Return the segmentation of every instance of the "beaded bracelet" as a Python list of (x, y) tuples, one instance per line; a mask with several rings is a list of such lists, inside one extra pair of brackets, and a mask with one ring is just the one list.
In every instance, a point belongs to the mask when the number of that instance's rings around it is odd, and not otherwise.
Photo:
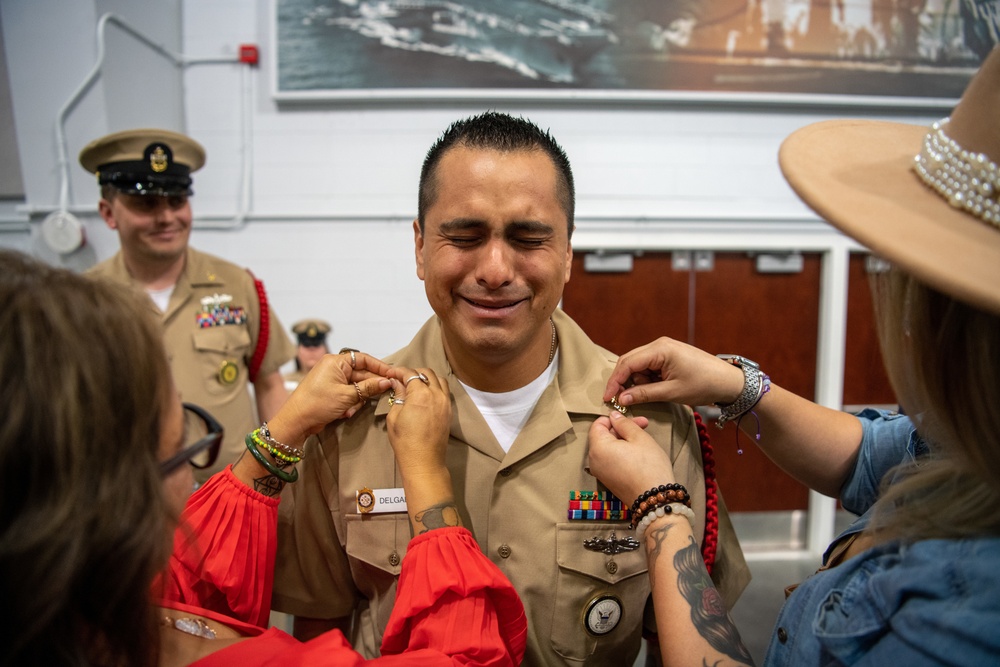
[(659, 505), (652, 511), (646, 513), (636, 527), (636, 538), (642, 544), (647, 527), (654, 521), (658, 519), (671, 514), (684, 516), (689, 522), (693, 530), (694, 528), (695, 516), (692, 509), (679, 503), (669, 503), (665, 505)]
[(298, 478), (298, 470), (294, 468), (290, 474), (282, 470), (269, 461), (255, 444), (252, 434), (248, 434), (245, 439), (246, 447), (262, 467), (277, 478), (287, 483), (294, 483)]
[(257, 446), (266, 449), (275, 459), (283, 461), (289, 464), (294, 464), (301, 461), (301, 457), (288, 454), (278, 449), (271, 444), (274, 440), (267, 441), (262, 438), (259, 429), (254, 431), (250, 434)]
[(651, 488), (639, 496), (631, 507), (632, 527), (634, 528), (643, 515), (651, 508), (656, 506), (674, 502), (683, 504), (689, 507), (691, 503), (689, 494), (684, 486), (678, 483), (671, 483)]
[(295, 460), (295, 462), (302, 459), (305, 455), (303, 450), (278, 442), (271, 436), (267, 422), (265, 420), (258, 430), (265, 443), (278, 450), (285, 454), (284, 460)]

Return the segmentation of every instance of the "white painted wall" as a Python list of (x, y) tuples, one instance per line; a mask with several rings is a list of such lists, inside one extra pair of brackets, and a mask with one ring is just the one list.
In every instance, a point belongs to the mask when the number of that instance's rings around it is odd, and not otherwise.
[[(93, 213), (98, 189), (75, 160), (80, 148), (97, 135), (147, 121), (185, 129), (207, 147), (208, 163), (195, 177), (195, 246), (251, 267), (267, 284), (272, 302), (285, 325), (310, 315), (333, 322), (332, 347), (353, 346), (383, 355), (403, 345), (430, 312), (414, 270), (410, 221), (415, 213), (418, 172), (425, 151), (451, 120), (491, 107), (522, 114), (550, 129), (571, 156), (578, 185), (576, 249), (620, 246), (628, 248), (787, 246), (843, 247), (843, 240), (799, 203), (780, 177), (775, 156), (781, 139), (797, 127), (819, 119), (858, 114), (927, 123), (943, 113), (783, 107), (632, 102), (464, 102), (279, 105), (271, 98), (272, 6), (270, 0), (192, 0), (113, 2), (109, 0), (6, 0), (0, 5), (27, 203), (15, 213), (0, 209), (0, 245), (29, 251), (53, 262), (82, 270), (117, 250), (117, 239)], [(71, 209), (85, 221), (88, 244), (69, 257), (57, 257), (38, 239), (38, 223), (59, 204), (59, 168), (54, 131), (57, 114), (97, 59), (96, 21), (109, 9), (163, 45), (191, 56), (234, 57), (241, 42), (259, 45), (263, 64), (254, 70), (238, 64), (207, 64), (184, 68), (178, 88), (168, 67), (153, 64), (141, 45), (112, 26), (116, 48), (112, 66), (75, 108), (65, 124), (72, 179)], [(181, 107), (150, 92), (157, 77), (163, 77), (167, 97), (182, 93)], [(243, 192), (243, 149), (251, 155), (249, 189)]]

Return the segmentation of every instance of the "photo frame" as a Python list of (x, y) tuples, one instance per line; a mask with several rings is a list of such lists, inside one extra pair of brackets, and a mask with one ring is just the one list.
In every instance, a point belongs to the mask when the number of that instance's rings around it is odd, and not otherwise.
[(602, 0), (274, 0), (273, 91), (278, 102), (509, 100), (801, 104), (951, 109), (994, 42), (1000, 25), (1000, 0)]

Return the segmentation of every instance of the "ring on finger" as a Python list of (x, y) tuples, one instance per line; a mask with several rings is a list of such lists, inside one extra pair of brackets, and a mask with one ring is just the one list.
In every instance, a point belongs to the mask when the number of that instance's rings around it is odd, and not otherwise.
[(411, 376), (405, 380), (404, 385), (408, 385), (410, 381), (419, 379), (421, 381), (426, 385), (429, 385), (429, 379), (426, 375), (419, 371), (416, 375)]
[(365, 400), (359, 385), (356, 381), (353, 384), (358, 396), (359, 400), (359, 401), (364, 402)]
[(356, 369), (356, 354), (357, 350), (350, 348), (342, 348), (339, 353), (342, 354), (349, 353), (350, 359), (350, 363), (352, 370)]
[(397, 404), (401, 405), (405, 403), (404, 399), (400, 398), (396, 398), (394, 391), (391, 388), (389, 391), (388, 402), (390, 406)]

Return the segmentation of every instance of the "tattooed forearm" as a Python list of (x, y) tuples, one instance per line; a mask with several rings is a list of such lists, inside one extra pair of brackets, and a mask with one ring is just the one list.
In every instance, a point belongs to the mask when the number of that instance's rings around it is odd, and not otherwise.
[[(276, 497), (282, 492), (285, 482), (274, 475), (269, 474), (261, 477), (253, 478), (253, 486), (254, 490), (268, 497)], [(245, 450), (234, 465), (234, 469), (243, 462), (243, 458), (247, 453)], [(282, 461), (277, 466), (283, 469), (292, 464)], [(279, 465), (283, 463), (286, 465)]]
[[(647, 541), (647, 558), (651, 557), (653, 561), (657, 560), (661, 554), (668, 534), (673, 525), (672, 523), (661, 523), (655, 528), (647, 530), (645, 537)], [(655, 567), (650, 566), (649, 571), (651, 589), (655, 589)], [(648, 538), (653, 538), (654, 544), (649, 546)]]
[(434, 529), (461, 525), (457, 508), (453, 501), (452, 502), (440, 503), (414, 513), (413, 520), (416, 525), (420, 529), (415, 528), (416, 534), (422, 534)]
[(753, 664), (752, 658), (743, 643), (727, 612), (722, 598), (708, 574), (701, 556), (697, 543), (689, 536), (690, 544), (677, 552), (674, 557), (674, 566), (678, 573), (678, 590), (690, 605), (692, 622), (699, 633), (712, 647), (721, 653), (745, 664)]
[(265, 496), (274, 497), (279, 495), (284, 487), (285, 483), (273, 475), (267, 475), (259, 478), (254, 478), (254, 489)]

